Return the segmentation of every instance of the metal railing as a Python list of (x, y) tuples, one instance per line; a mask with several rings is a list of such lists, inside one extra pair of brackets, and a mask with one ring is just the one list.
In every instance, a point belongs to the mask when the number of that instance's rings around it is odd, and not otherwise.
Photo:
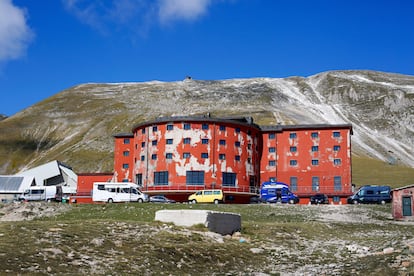
[[(141, 186), (140, 189), (144, 192), (155, 192), (159, 193), (163, 192), (167, 193), (176, 192), (180, 192), (184, 193), (189, 192), (195, 192), (199, 190), (208, 189), (220, 189), (224, 192), (231, 193), (237, 193), (260, 194), (260, 187), (241, 186), (243, 187), (234, 187), (213, 185), (198, 185), (176, 184), (173, 185), (163, 185), (145, 186)], [(291, 191), (299, 196), (310, 196), (319, 193), (327, 194), (329, 196), (335, 195), (336, 196), (345, 196), (353, 194), (352, 188), (347, 186), (347, 189), (340, 189), (333, 187), (329, 187), (321, 186), (317, 187), (307, 186), (299, 186), (295, 189), (291, 189)], [(85, 190), (77, 192), (76, 196), (91, 196), (92, 194), (90, 190), (88, 191)]]
[(149, 192), (162, 192), (160, 191), (166, 192), (170, 192), (174, 191), (181, 192), (194, 192), (199, 190), (208, 189), (220, 189), (224, 192), (245, 193), (249, 193), (254, 194), (258, 193), (259, 189), (258, 187), (234, 187), (224, 186), (218, 187), (217, 185), (211, 186), (213, 185), (197, 185), (176, 184), (172, 185), (163, 185), (157, 186), (159, 185), (151, 186), (144, 186), (140, 188), (144, 192), (148, 191)]

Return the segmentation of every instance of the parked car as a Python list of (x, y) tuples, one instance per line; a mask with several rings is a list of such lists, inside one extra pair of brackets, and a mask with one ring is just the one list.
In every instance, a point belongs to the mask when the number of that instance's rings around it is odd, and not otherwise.
[(190, 195), (188, 198), (188, 202), (195, 204), (196, 203), (213, 203), (217, 204), (224, 201), (224, 195), (222, 190), (200, 190), (195, 193)]
[(164, 196), (160, 195), (154, 195), (156, 196), (151, 196), (149, 200), (150, 202), (155, 203), (176, 203), (176, 201), (168, 198)]
[(254, 196), (250, 197), (250, 204), (255, 204), (262, 203), (262, 201), (260, 197), (261, 196), (256, 195), (258, 196)]
[(329, 204), (329, 200), (327, 195), (323, 194), (316, 194), (312, 196), (311, 195), (310, 202), (312, 204)]
[(378, 203), (382, 204), (389, 203), (392, 201), (391, 189), (390, 186), (365, 185), (360, 188), (354, 195), (350, 196), (347, 200), (348, 204), (369, 203)]
[(299, 197), (290, 191), (289, 188), (288, 184), (281, 182), (275, 182), (269, 181), (271, 182), (263, 182), (261, 188), (260, 193), (260, 197), (262, 201), (262, 202), (271, 203), (285, 203), (294, 204), (299, 203)]

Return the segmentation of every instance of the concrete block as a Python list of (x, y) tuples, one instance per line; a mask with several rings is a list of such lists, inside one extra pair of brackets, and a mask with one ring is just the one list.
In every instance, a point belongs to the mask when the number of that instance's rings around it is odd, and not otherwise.
[(187, 227), (199, 224), (201, 224), (208, 228), (210, 232), (211, 231), (223, 235), (232, 234), (237, 231), (241, 231), (241, 216), (237, 214), (225, 212), (219, 212), (207, 210), (158, 210), (155, 215), (155, 220), (165, 222), (169, 222), (179, 226), (183, 226)]

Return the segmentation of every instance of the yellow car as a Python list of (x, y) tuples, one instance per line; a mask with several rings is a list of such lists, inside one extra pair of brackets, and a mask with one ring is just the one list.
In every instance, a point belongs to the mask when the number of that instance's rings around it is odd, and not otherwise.
[(224, 196), (222, 190), (218, 190), (214, 189), (216, 190), (200, 190), (193, 194), (188, 197), (188, 201), (191, 203), (213, 203), (218, 204), (219, 202), (223, 202), (224, 198)]

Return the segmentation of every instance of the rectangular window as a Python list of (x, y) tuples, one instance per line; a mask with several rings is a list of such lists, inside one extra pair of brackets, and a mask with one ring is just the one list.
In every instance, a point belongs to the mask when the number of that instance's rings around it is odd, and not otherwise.
[(145, 134), (146, 133), (146, 129), (144, 127), (142, 130), (142, 134)]
[(206, 159), (208, 158), (208, 153), (201, 153), (201, 158)]
[(336, 152), (340, 151), (340, 146), (338, 145), (334, 145), (333, 147), (333, 151), (337, 151)]
[(334, 165), (341, 165), (341, 159), (334, 159)]
[(145, 161), (145, 156), (143, 155), (141, 155), (141, 161)]
[(145, 142), (141, 142), (141, 147), (144, 148), (145, 146)]
[(219, 154), (219, 160), (225, 160), (226, 158), (225, 159), (225, 154)]
[(142, 178), (142, 174), (136, 174), (135, 182), (138, 186), (142, 186), (143, 184)]
[(240, 141), (236, 141), (235, 143), (235, 147), (240, 147), (241, 144)]
[(291, 177), (290, 178), (290, 189), (292, 192), (296, 192), (298, 188), (297, 184), (298, 180), (297, 177), (293, 177), (295, 176)]
[(223, 146), (226, 145), (226, 140), (221, 139), (220, 141), (219, 139), (219, 144)]
[(152, 146), (156, 146), (157, 144), (157, 140), (153, 140), (152, 142)]
[(269, 141), (271, 139), (275, 139), (275, 133), (269, 133), (268, 136)]
[(240, 155), (236, 155), (235, 157), (235, 161), (240, 161)]
[(129, 164), (124, 163), (122, 166), (123, 169), (128, 169), (129, 168)]
[(191, 124), (189, 123), (184, 123), (183, 125), (183, 129), (186, 130), (190, 130), (191, 128)]
[(319, 177), (312, 177), (312, 191), (319, 191)]
[(341, 176), (334, 176), (334, 191), (342, 191), (342, 185)]
[(208, 130), (209, 129), (209, 125), (207, 123), (203, 123), (202, 125), (202, 129), (204, 130)]
[(204, 185), (204, 171), (187, 171), (186, 174), (186, 185)]
[(335, 138), (339, 138), (340, 136), (340, 132), (338, 131), (334, 131), (333, 134), (334, 139)]
[(235, 132), (238, 133), (240, 133), (241, 129), (240, 131), (240, 128), (236, 127), (238, 128), (235, 128)]
[(208, 144), (209, 140), (204, 138), (203, 140), (202, 138), (202, 144)]
[(174, 127), (172, 124), (168, 124), (167, 126), (167, 130), (173, 130), (173, 126)]
[(312, 163), (313, 166), (315, 166), (319, 165), (319, 160), (317, 159), (312, 159), (311, 163)]
[(251, 145), (250, 142), (247, 146), (248, 150), (251, 150)]
[(152, 160), (156, 160), (157, 158), (157, 154), (152, 154), (151, 158)]
[(268, 151), (270, 152), (268, 153), (275, 153), (276, 152), (276, 148), (274, 147), (269, 147)]
[(167, 139), (166, 142), (166, 144), (173, 144), (173, 139)]
[(319, 148), (318, 146), (312, 146), (311, 149), (312, 152), (318, 152)]
[(184, 138), (183, 143), (186, 144), (190, 144), (191, 140), (190, 138)]
[(318, 133), (316, 132), (312, 132), (311, 134), (311, 138), (318, 138)]
[(289, 166), (297, 166), (297, 160), (290, 160), (289, 164), (291, 165)]
[(289, 138), (292, 139), (293, 139), (297, 138), (297, 134), (294, 132), (293, 132), (289, 134)]
[(166, 153), (166, 159), (172, 159), (173, 155), (172, 153)]
[(236, 185), (236, 173), (223, 172), (222, 175), (222, 186), (231, 187), (235, 187)]
[(269, 160), (269, 166), (273, 167), (276, 166), (276, 161), (274, 160)]
[(162, 171), (160, 172), (154, 172), (154, 185), (168, 185), (168, 171)]
[(130, 139), (128, 138), (124, 138), (123, 141), (124, 144), (130, 144)]
[(157, 132), (158, 131), (158, 127), (157, 126), (153, 126), (152, 129), (153, 132)]
[(123, 156), (127, 157), (128, 155), (129, 157), (129, 151), (123, 151)]
[(290, 152), (297, 152), (297, 147), (295, 146), (291, 146), (290, 148)]
[(220, 131), (225, 131), (226, 129), (227, 128), (223, 125), (220, 125), (219, 128)]
[(184, 152), (183, 154), (183, 158), (186, 159), (190, 158), (191, 156), (192, 155), (188, 152)]

